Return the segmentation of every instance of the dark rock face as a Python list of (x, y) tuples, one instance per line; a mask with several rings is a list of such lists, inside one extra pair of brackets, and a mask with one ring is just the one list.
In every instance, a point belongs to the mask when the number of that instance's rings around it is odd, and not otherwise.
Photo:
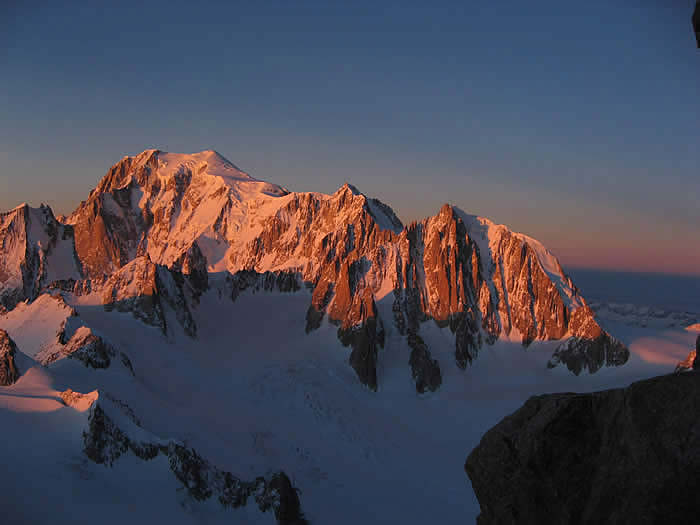
[(202, 253), (196, 241), (173, 265), (171, 269), (186, 275), (196, 298), (208, 289), (208, 280), (207, 259)]
[(700, 333), (697, 337), (696, 342), (696, 355), (693, 361), (693, 369), (695, 370), (699, 370), (700, 368), (700, 358), (697, 356), (700, 356)]
[(106, 310), (116, 310), (122, 312), (130, 312), (138, 319), (147, 324), (159, 327), (163, 332), (167, 334), (167, 324), (164, 309), (166, 305), (173, 309), (177, 319), (184, 329), (186, 334), (192, 337), (196, 337), (196, 325), (189, 308), (188, 294), (192, 298), (193, 290), (187, 290), (186, 282), (182, 274), (152, 263), (147, 256), (136, 258), (109, 278), (102, 288), (102, 301)]
[(116, 356), (116, 350), (100, 337), (95, 335), (88, 329), (79, 329), (73, 337), (68, 342), (65, 350), (69, 357), (79, 360), (89, 367), (96, 368), (109, 368), (112, 358)]
[(367, 289), (362, 297), (357, 296), (350, 306), (350, 311), (345, 313), (343, 322), (338, 330), (338, 336), (343, 345), (352, 347), (349, 361), (361, 382), (366, 385), (372, 390), (376, 391), (378, 386), (376, 369), (377, 365), (378, 349), (384, 346), (384, 331), (382, 323), (378, 318), (377, 311), (371, 292)]
[(108, 311), (114, 309), (121, 312), (131, 312), (138, 319), (147, 324), (160, 327), (166, 333), (165, 317), (158, 292), (157, 273), (157, 266), (146, 258), (140, 258), (133, 261), (111, 277), (104, 285), (102, 295), (102, 302)]
[(106, 369), (110, 367), (114, 359), (118, 357), (122, 365), (134, 376), (134, 371), (129, 357), (123, 352), (118, 351), (114, 346), (85, 326), (80, 326), (66, 342), (64, 329), (59, 334), (58, 342), (62, 345), (57, 351), (45, 355), (39, 360), (43, 366), (48, 366), (60, 359), (65, 357), (80, 361), (87, 367), (98, 369)]
[(595, 373), (603, 366), (622, 366), (629, 360), (629, 350), (619, 341), (601, 329), (599, 325), (595, 322), (593, 313), (589, 306), (579, 308), (572, 313), (569, 325), (570, 331), (575, 334), (557, 347), (547, 366), (552, 368), (562, 363), (577, 376), (585, 369), (591, 373)]
[(603, 366), (620, 366), (626, 363), (629, 358), (629, 350), (620, 342), (603, 332), (599, 337), (591, 339), (579, 337), (572, 337), (556, 349), (548, 364), (551, 369), (561, 363), (577, 376), (584, 370), (588, 370), (590, 374), (595, 373)]
[(235, 301), (242, 292), (249, 289), (256, 291), (266, 291), (295, 292), (301, 288), (298, 275), (292, 272), (265, 272), (261, 274), (248, 270), (243, 270), (231, 275), (227, 275), (226, 284), (230, 292), (231, 299)]
[(6, 331), (0, 329), (0, 386), (8, 386), (16, 382), (19, 378), (19, 372), (15, 363), (15, 357), (17, 350), (17, 346)]
[(77, 296), (88, 295), (92, 290), (92, 281), (90, 280), (78, 279), (80, 280), (72, 279), (59, 279), (51, 282), (46, 286), (45, 291), (50, 293), (54, 291), (59, 291), (72, 293)]
[(697, 416), (700, 411), (700, 373), (668, 375), (634, 383), (626, 388), (587, 394), (555, 394), (532, 397), (518, 410), (487, 432), (466, 460), (465, 468), (481, 506), (477, 523), (627, 523), (634, 524), (695, 522), (700, 511), (700, 474), (700, 427)]
[(428, 391), (434, 391), (438, 389), (442, 382), (441, 372), (438, 362), (432, 358), (427, 346), (421, 337), (417, 334), (411, 332), (408, 336), (408, 343), (412, 350), (410, 355), (409, 362), (412, 372), (412, 376), (416, 384), (416, 392), (421, 393)]
[[(94, 462), (111, 466), (124, 454), (131, 453), (144, 460), (150, 460), (161, 454), (167, 457), (171, 472), (180, 481), (191, 497), (198, 501), (205, 501), (215, 496), (223, 507), (238, 508), (246, 504), (251, 496), (263, 513), (272, 510), (278, 523), (282, 525), (303, 525), (307, 523), (303, 516), (297, 492), (284, 472), (277, 472), (267, 478), (261, 476), (252, 481), (243, 481), (229, 472), (220, 470), (199, 455), (197, 451), (174, 441), (165, 442), (153, 436), (153, 442), (138, 441), (130, 437), (129, 427), (142, 427), (128, 406), (122, 402), (106, 404), (100, 400), (90, 407), (88, 427), (83, 433), (84, 453)], [(123, 429), (102, 405), (119, 413), (127, 419)]]

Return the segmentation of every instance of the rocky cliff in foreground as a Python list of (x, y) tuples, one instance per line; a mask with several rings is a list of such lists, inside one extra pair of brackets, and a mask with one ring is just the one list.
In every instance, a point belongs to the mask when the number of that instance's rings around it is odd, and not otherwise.
[(635, 383), (626, 388), (586, 394), (554, 394), (531, 397), (521, 408), (488, 431), (466, 461), (465, 468), (481, 506), (478, 524), (507, 523), (625, 523), (636, 524), (696, 522), (700, 513), (700, 424), (700, 373), (690, 372), (659, 377)]

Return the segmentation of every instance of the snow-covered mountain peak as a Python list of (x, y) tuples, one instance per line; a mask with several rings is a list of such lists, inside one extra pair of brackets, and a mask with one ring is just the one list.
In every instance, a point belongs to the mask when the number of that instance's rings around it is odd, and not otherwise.
[(345, 184), (338, 189), (335, 193), (335, 195), (340, 195), (345, 193), (348, 192), (353, 195), (357, 196), (362, 194), (357, 188), (357, 187), (353, 185), (348, 182), (345, 183)]
[(259, 194), (279, 196), (289, 193), (285, 188), (254, 178), (214, 150), (206, 150), (189, 154), (167, 152), (155, 149), (148, 149), (137, 155), (123, 157), (108, 173), (103, 179), (97, 189), (98, 194), (123, 188), (134, 182), (138, 185), (144, 187), (175, 185), (186, 185), (196, 181), (198, 185), (202, 185), (217, 189), (221, 187), (227, 187), (231, 189), (238, 200), (254, 198)]
[(372, 217), (380, 229), (392, 231), (397, 234), (403, 229), (403, 225), (391, 207), (376, 199), (368, 197), (364, 194), (355, 186), (347, 182), (334, 193), (330, 195), (330, 199), (336, 202), (339, 207), (351, 208), (355, 206), (366, 210)]
[[(190, 172), (198, 176), (209, 178), (213, 181), (222, 182), (231, 188), (243, 182), (261, 183), (265, 181), (259, 181), (240, 169), (217, 152), (213, 150), (206, 150), (197, 153), (187, 154), (161, 152), (157, 153), (157, 173), (162, 178), (168, 179), (184, 172)], [(286, 193), (286, 190), (280, 191), (279, 187), (273, 194), (277, 195)]]
[(541, 268), (556, 287), (567, 306), (574, 308), (585, 305), (585, 301), (578, 293), (570, 278), (566, 275), (556, 256), (539, 241), (527, 235), (513, 231), (503, 224), (498, 224), (488, 218), (470, 214), (456, 207), (452, 207), (465, 224), (470, 235), (475, 241), (482, 252), (498, 257), (508, 243), (509, 238), (515, 238), (530, 249), (534, 254)]
[(50, 207), (43, 204), (37, 209), (25, 204), (0, 214), (0, 247), (2, 251), (0, 258), (0, 305), (12, 307), (18, 302), (26, 298), (33, 298), (43, 286), (59, 278), (78, 278), (80, 273), (73, 247), (73, 232), (71, 228), (57, 222)]

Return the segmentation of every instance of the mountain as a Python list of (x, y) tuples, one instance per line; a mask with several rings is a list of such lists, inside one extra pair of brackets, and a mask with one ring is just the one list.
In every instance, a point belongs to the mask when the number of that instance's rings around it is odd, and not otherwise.
[(75, 251), (73, 228), (57, 221), (49, 207), (44, 205), (39, 208), (31, 208), (26, 203), (14, 209), (0, 214), (0, 292), (0, 307), (11, 309), (19, 302), (27, 298), (32, 299), (36, 297), (42, 288), (57, 279), (78, 279), (82, 274), (80, 261)]
[(0, 422), (10, 455), (2, 459), (9, 479), (21, 479), (25, 484), (0, 483), (0, 492), (11, 501), (20, 497), (31, 476), (52, 481), (41, 486), (40, 505), (14, 509), (9, 521), (43, 523), (59, 512), (67, 498), (95, 502), (75, 509), (77, 522), (96, 518), (90, 510), (106, 504), (115, 511), (99, 518), (122, 523), (138, 507), (142, 521), (229, 523), (231, 507), (241, 522), (304, 523), (302, 513), (318, 523), (417, 521), (454, 522), (464, 510), (461, 492), (444, 495), (462, 481), (460, 468), (465, 433), (475, 439), (493, 415), (512, 408), (513, 398), (547, 388), (580, 388), (640, 373), (628, 366), (594, 375), (602, 367), (626, 364), (630, 353), (625, 345), (608, 334), (554, 256), (538, 241), (448, 204), (425, 220), (404, 226), (390, 207), (346, 183), (333, 194), (299, 193), (255, 179), (213, 151), (185, 155), (150, 150), (117, 162), (73, 213), (58, 221), (47, 206), (34, 209), (25, 205), (2, 215), (0, 272), (1, 373), (6, 386), (0, 387)]
[[(629, 354), (625, 347), (600, 328), (593, 313), (554, 256), (538, 241), (446, 204), (437, 215), (404, 227), (390, 207), (346, 184), (334, 194), (296, 193), (249, 176), (213, 150), (187, 155), (148, 150), (115, 163), (90, 196), (60, 225), (46, 206), (35, 212), (26, 206), (4, 215), (2, 241), (9, 265), (2, 275), (7, 304), (35, 296), (42, 285), (58, 278), (74, 287), (75, 276), (83, 277), (82, 289), (102, 289), (105, 307), (132, 310), (136, 316), (165, 330), (161, 301), (169, 301), (190, 337), (197, 333), (189, 311), (196, 306), (196, 298), (207, 289), (210, 273), (272, 272), (310, 287), (312, 295), (305, 321), (307, 332), (318, 328), (324, 318), (338, 326), (338, 338), (353, 349), (349, 360), (361, 381), (372, 389), (378, 388), (377, 365), (388, 323), (394, 323), (411, 351), (412, 374), (419, 390), (438, 388), (440, 369), (419, 333), (428, 320), (449, 328), (454, 337), (454, 365), (464, 369), (477, 355), (480, 349), (501, 337), (520, 340), (525, 347), (534, 341), (562, 340), (548, 366), (563, 364), (577, 374), (586, 369), (593, 373), (603, 365), (623, 365)], [(427, 383), (421, 378), (427, 375), (434, 378)]]

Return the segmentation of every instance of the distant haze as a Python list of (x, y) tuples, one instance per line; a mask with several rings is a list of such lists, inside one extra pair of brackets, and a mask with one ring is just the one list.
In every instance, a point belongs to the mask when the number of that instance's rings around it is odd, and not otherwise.
[(298, 191), (333, 192), (346, 181), (391, 205), (405, 223), (436, 213), (445, 201), (540, 239), (566, 266), (700, 275), (700, 56), (690, 22), (694, 1), (564, 3), (547, 0), (539, 2), (286, 2), (242, 3), (124, 2), (112, 10), (90, 2), (34, 3), (31, 8), (4, 1), (0, 16), (0, 211), (24, 202), (50, 204), (57, 214), (71, 212), (116, 160), (149, 148), (186, 153), (212, 148), (255, 177)]

